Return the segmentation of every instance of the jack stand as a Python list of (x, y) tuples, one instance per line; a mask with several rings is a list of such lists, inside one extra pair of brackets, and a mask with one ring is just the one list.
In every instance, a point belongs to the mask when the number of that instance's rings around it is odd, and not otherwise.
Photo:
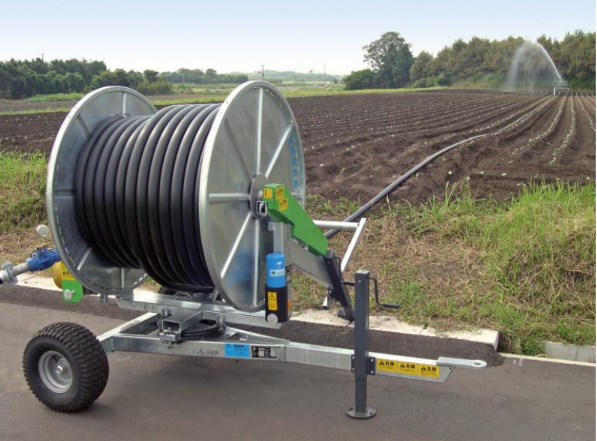
[(376, 409), (367, 405), (367, 376), (375, 374), (375, 359), (369, 357), (368, 347), (369, 327), (369, 292), (370, 272), (361, 270), (356, 272), (355, 277), (355, 316), (354, 339), (353, 369), (355, 380), (355, 405), (349, 408), (346, 413), (349, 417), (357, 419), (365, 419), (372, 418), (376, 413)]

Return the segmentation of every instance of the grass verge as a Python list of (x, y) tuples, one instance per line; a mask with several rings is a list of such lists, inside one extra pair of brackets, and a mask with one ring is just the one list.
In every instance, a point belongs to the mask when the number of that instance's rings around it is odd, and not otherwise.
[[(372, 309), (374, 313), (394, 314), (411, 323), (432, 325), (440, 330), (474, 326), (497, 329), (503, 334), (502, 349), (509, 352), (536, 355), (542, 352), (544, 340), (581, 344), (595, 344), (595, 182), (581, 186), (565, 184), (535, 184), (524, 188), (519, 196), (509, 201), (482, 200), (474, 199), (465, 185), (448, 188), (443, 199), (432, 199), (426, 204), (416, 207), (401, 203), (386, 204), (370, 214), (368, 226), (346, 277), (350, 278), (354, 269), (367, 268), (380, 279), (380, 295), (384, 301), (401, 303), (399, 312)], [(2, 153), (0, 160), (0, 260), (22, 261), (40, 242), (32, 230), (38, 223), (46, 221), (45, 200), (46, 158), (35, 154)], [(312, 217), (322, 219), (342, 219), (358, 208), (358, 202), (342, 201), (334, 205), (319, 197), (310, 196), (307, 208)], [(297, 274), (293, 280), (294, 301), (298, 308), (317, 308), (325, 295), (320, 286)], [(341, 252), (348, 246), (349, 236), (340, 234), (332, 240), (332, 248)]]
[(0, 156), (0, 261), (10, 260), (19, 262), (26, 258), (32, 250), (42, 243), (34, 231), (34, 227), (40, 223), (45, 223), (47, 218), (45, 207), (45, 193), (47, 162), (45, 155), (36, 153), (30, 154), (24, 154), (16, 152), (2, 152)]
[(43, 109), (32, 109), (10, 110), (0, 110), (0, 116), (9, 115), (28, 115), (35, 114), (56, 113), (60, 113), (69, 112), (72, 107), (67, 107), (61, 106), (63, 107), (51, 107)]
[[(380, 278), (381, 297), (388, 302), (397, 302), (402, 305), (397, 314), (407, 322), (430, 325), (440, 329), (453, 329), (459, 325), (495, 328), (503, 334), (501, 344), (504, 351), (534, 355), (542, 353), (544, 340), (581, 344), (595, 344), (595, 183), (582, 186), (559, 183), (554, 185), (536, 184), (524, 188), (519, 196), (507, 202), (474, 199), (463, 185), (447, 190), (445, 198), (430, 200), (428, 204), (417, 207), (401, 204), (389, 204), (372, 214), (366, 234), (349, 271), (366, 267)], [(319, 287), (306, 279), (298, 277), (294, 286), (296, 302), (302, 307), (317, 307), (323, 294)], [(350, 203), (341, 203), (333, 207), (319, 198), (310, 198), (309, 211), (314, 217), (339, 219), (354, 210)], [(344, 250), (348, 243), (348, 237), (336, 237), (332, 244), (333, 249)]]
[(25, 101), (30, 102), (43, 102), (64, 101), (70, 101), (77, 100), (81, 99), (84, 95), (83, 93), (57, 93), (55, 94), (35, 95), (31, 97), (25, 99)]

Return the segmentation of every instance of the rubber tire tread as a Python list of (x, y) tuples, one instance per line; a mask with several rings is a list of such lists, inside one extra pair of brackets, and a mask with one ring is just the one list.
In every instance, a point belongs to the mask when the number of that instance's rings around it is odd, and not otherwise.
[[(47, 326), (36, 333), (25, 348), (23, 359), (23, 369), (26, 381), (31, 391), (38, 400), (54, 411), (68, 413), (80, 411), (86, 408), (99, 398), (106, 386), (109, 376), (109, 365), (107, 356), (101, 344), (93, 333), (81, 325), (67, 322), (59, 322)], [(54, 350), (60, 353), (68, 360), (73, 370), (73, 384), (70, 391), (64, 394), (57, 394), (49, 390), (43, 383), (39, 377), (37, 364), (41, 354), (48, 350)]]

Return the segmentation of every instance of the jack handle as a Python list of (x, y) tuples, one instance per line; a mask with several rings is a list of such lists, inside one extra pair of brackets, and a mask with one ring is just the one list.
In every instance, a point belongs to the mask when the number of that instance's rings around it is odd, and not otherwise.
[[(399, 309), (400, 305), (396, 303), (381, 303), (379, 299), (378, 283), (378, 279), (374, 277), (370, 276), (369, 275), (368, 279), (373, 281), (374, 285), (374, 297), (376, 305), (383, 308), (390, 309)], [(342, 283), (346, 284), (345, 285), (354, 287), (356, 283), (346, 281)]]

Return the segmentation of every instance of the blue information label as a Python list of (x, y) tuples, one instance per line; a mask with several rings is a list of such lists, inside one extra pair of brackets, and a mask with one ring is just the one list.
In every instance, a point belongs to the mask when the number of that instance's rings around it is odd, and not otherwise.
[(242, 358), (250, 358), (250, 345), (246, 344), (225, 344), (225, 357)]

